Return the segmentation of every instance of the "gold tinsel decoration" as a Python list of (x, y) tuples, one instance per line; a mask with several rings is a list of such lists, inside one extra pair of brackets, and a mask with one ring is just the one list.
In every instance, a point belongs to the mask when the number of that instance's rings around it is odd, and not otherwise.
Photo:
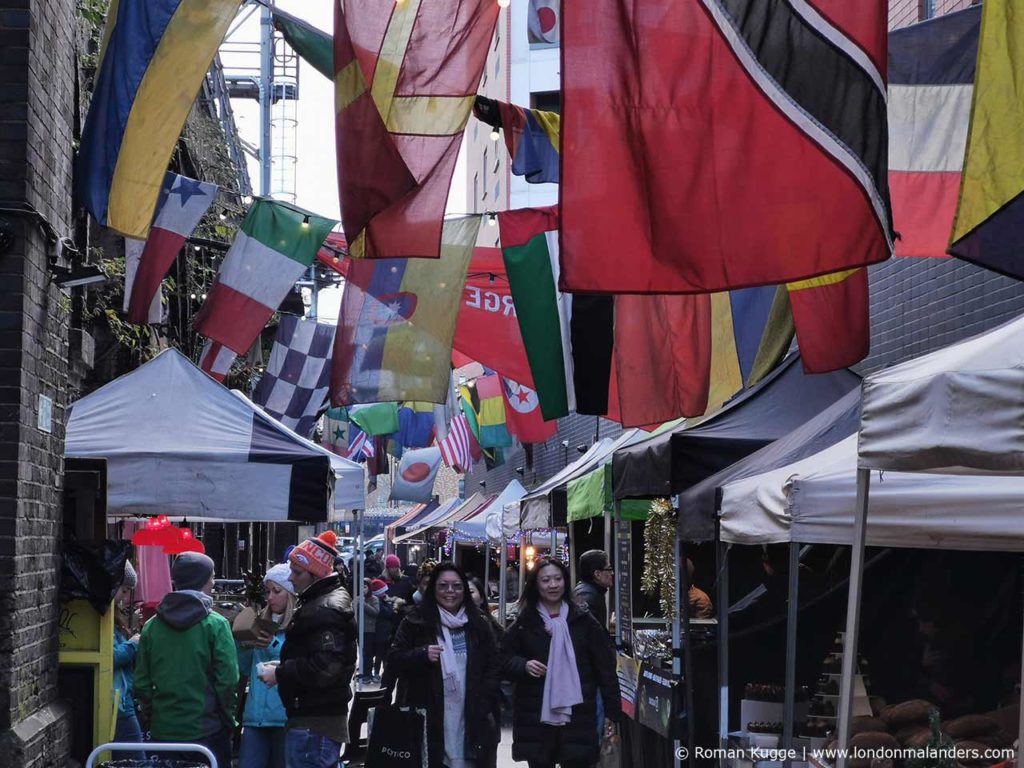
[(665, 617), (671, 619), (675, 617), (675, 580), (676, 516), (675, 511), (669, 500), (664, 497), (652, 500), (644, 530), (644, 564), (641, 585), (642, 590), (649, 596), (658, 598)]

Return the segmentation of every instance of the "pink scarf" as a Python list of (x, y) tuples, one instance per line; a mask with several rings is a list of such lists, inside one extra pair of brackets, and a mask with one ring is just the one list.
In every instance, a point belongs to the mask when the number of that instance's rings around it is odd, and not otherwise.
[(455, 693), (462, 687), (463, 683), (461, 679), (451, 636), (450, 629), (461, 629), (467, 624), (467, 619), (464, 607), (460, 607), (458, 613), (453, 614), (438, 605), (439, 616), (441, 623), (441, 633), (437, 636), (438, 643), (442, 648), (441, 660), (442, 674), (445, 690), (450, 693)]
[(568, 603), (563, 602), (557, 617), (552, 617), (542, 605), (538, 604), (537, 608), (543, 619), (545, 630), (551, 638), (544, 685), (540, 719), (542, 723), (559, 726), (568, 724), (571, 719), (572, 707), (583, 702), (581, 684), (574, 651), (567, 621), (569, 609)]

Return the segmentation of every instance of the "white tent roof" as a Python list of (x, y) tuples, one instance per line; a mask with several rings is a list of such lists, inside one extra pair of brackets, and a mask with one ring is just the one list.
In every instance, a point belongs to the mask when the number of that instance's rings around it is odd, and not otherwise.
[(956, 474), (975, 473), (1024, 474), (1024, 316), (981, 335), (874, 374), (864, 379), (859, 464), (867, 468)]
[(331, 513), (332, 483), (335, 508), (363, 508), (363, 467), (331, 453), (289, 430), (240, 394), (232, 393), (197, 368), (177, 350), (171, 349), (73, 404), (66, 432), (65, 456), (107, 459), (109, 513), (133, 515), (167, 514), (197, 520), (326, 521)]
[(505, 506), (519, 500), (526, 494), (526, 490), (517, 479), (513, 479), (498, 496), (494, 498), (484, 511), (470, 519), (454, 523), (452, 527), (452, 535), (456, 541), (469, 541), (478, 542), (487, 540), (493, 543), (503, 540), (502, 521)]
[[(878, 473), (872, 481), (866, 536), (868, 546), (1007, 551), (1024, 551), (1024, 515), (1019, 514), (1024, 493), (1024, 478), (887, 472)], [(857, 436), (852, 436), (825, 450), (785, 467), (723, 486), (721, 530), (723, 541), (742, 544), (783, 543), (791, 540), (799, 543), (849, 545), (853, 540), (856, 489)]]
[(393, 539), (394, 545), (415, 537), (419, 537), (431, 528), (441, 526), (469, 505), (478, 506), (484, 501), (485, 497), (477, 491), (468, 499), (464, 501), (458, 498), (450, 499), (443, 503), (433, 512), (418, 522), (416, 527)]

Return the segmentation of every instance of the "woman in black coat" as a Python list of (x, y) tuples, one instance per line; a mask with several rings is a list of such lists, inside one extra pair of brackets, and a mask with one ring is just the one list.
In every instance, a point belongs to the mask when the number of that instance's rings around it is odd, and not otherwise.
[[(607, 633), (590, 613), (566, 598), (569, 574), (564, 564), (552, 558), (540, 558), (528, 576), (517, 619), (507, 631), (502, 644), (506, 673), (515, 684), (513, 699), (513, 759), (528, 762), (531, 768), (549, 768), (557, 764), (565, 768), (589, 766), (599, 759), (599, 749), (595, 695), (600, 691), (605, 707), (605, 735), (612, 736), (620, 716), (620, 698), (614, 651)], [(566, 690), (565, 680), (572, 671), (549, 666), (554, 634), (553, 622), (564, 613), (574, 657), (580, 696), (564, 724), (558, 725), (542, 722), (545, 682), (549, 672), (553, 675), (552, 689)], [(551, 718), (552, 712), (545, 712), (544, 717)], [(550, 622), (552, 633), (545, 628)]]
[(465, 768), (494, 768), (500, 727), (492, 715), (499, 691), (500, 665), (494, 636), (473, 600), (464, 573), (452, 563), (442, 563), (433, 570), (421, 603), (400, 624), (387, 659), (387, 675), (397, 678), (397, 705), (426, 709), (427, 715), (429, 768)]

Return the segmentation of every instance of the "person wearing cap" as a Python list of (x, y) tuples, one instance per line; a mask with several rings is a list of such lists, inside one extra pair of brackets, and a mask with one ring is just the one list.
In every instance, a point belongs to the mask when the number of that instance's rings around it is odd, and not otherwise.
[(391, 645), (397, 622), (397, 610), (396, 605), (403, 605), (404, 601), (390, 597), (388, 584), (381, 580), (372, 580), (371, 585), (371, 591), (377, 598), (379, 602), (379, 609), (376, 619), (375, 633), (372, 639), (373, 657), (371, 674), (375, 678), (379, 678), (381, 670)]
[(388, 554), (384, 561), (385, 569), (383, 579), (388, 586), (388, 597), (400, 599), (405, 602), (409, 602), (412, 598), (413, 593), (416, 589), (411, 579), (403, 573), (401, 561), (396, 554)]
[(362, 602), (363, 618), (362, 629), (363, 633), (362, 656), (360, 660), (360, 675), (367, 676), (372, 674), (375, 649), (375, 642), (377, 618), (380, 610), (380, 597), (387, 593), (387, 588), (382, 580), (365, 578), (363, 594), (354, 600), (353, 611), (358, 617), (360, 601)]
[(258, 674), (263, 665), (278, 663), (285, 638), (285, 630), (292, 618), (296, 602), (295, 588), (290, 579), (290, 567), (282, 562), (268, 570), (263, 581), (266, 592), (267, 604), (259, 617), (277, 625), (279, 629), (274, 635), (261, 630), (255, 643), (239, 643), (239, 666), (242, 676), (249, 678), (249, 688), (242, 719), (243, 728), (239, 756), (239, 768), (285, 768), (285, 741), (287, 716), (277, 688), (268, 686), (259, 679)]
[[(145, 625), (140, 636), (135, 677), (135, 698), (148, 706), (150, 714), (150, 734), (153, 741), (179, 743), (198, 743), (210, 749), (220, 766), (229, 766), (239, 676), (236, 650), (229, 621), (213, 610), (212, 594), (215, 563), (207, 556), (193, 551), (176, 556), (170, 575), (175, 591), (166, 595), (157, 608), (156, 616)], [(183, 752), (180, 759), (195, 759), (195, 754)]]
[(260, 679), (269, 686), (276, 686), (287, 714), (287, 730), (285, 740), (286, 762), (288, 768), (336, 768), (342, 747), (348, 741), (347, 714), (357, 653), (357, 629), (352, 610), (352, 600), (334, 569), (337, 556), (336, 535), (329, 530), (315, 538), (305, 540), (289, 554), (290, 578), (298, 596), (298, 602), (291, 622), (286, 629), (279, 666), (262, 669)]
[[(130, 561), (126, 559), (123, 577), (115, 597), (113, 658), (114, 666), (114, 693), (117, 698), (117, 717), (114, 740), (123, 743), (142, 743), (143, 735), (135, 710), (133, 690), (134, 684), (134, 671), (140, 636), (131, 630), (126, 614), (131, 615), (131, 594), (137, 585), (137, 574)], [(140, 752), (118, 752), (117, 756), (122, 759), (145, 760), (145, 753)]]

